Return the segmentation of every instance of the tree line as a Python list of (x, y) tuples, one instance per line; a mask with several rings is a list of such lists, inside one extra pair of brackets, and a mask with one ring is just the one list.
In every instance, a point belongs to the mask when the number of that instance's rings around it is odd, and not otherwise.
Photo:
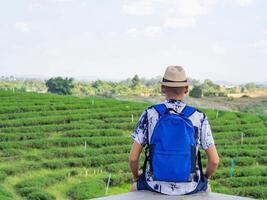
[[(140, 78), (137, 74), (132, 77), (121, 81), (107, 81), (103, 80), (87, 81), (75, 81), (74, 78), (53, 77), (45, 81), (37, 80), (17, 80), (13, 77), (11, 80), (3, 79), (0, 80), (0, 89), (8, 90), (21, 91), (48, 92), (54, 93), (62, 95), (67, 95), (92, 96), (94, 95), (107, 97), (124, 96), (160, 96), (160, 82), (162, 78), (161, 76), (156, 77), (148, 79), (146, 78)], [(218, 96), (222, 97), (232, 93), (236, 93), (253, 92), (259, 87), (253, 82), (238, 86), (227, 87), (216, 84), (208, 79), (201, 82), (195, 79), (190, 79), (191, 85), (190, 90), (189, 96), (196, 98), (207, 97), (213, 97)]]

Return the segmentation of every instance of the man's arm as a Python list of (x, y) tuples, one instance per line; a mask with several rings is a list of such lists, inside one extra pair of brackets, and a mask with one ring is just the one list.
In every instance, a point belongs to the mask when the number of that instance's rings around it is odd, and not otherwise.
[(208, 157), (208, 164), (206, 169), (205, 176), (209, 179), (216, 170), (219, 164), (219, 158), (215, 145), (211, 145), (208, 149), (205, 150)]
[(139, 159), (142, 149), (142, 145), (140, 144), (135, 141), (134, 141), (129, 157), (129, 165), (132, 172), (133, 178), (132, 180), (135, 181), (137, 181), (138, 176), (139, 164)]

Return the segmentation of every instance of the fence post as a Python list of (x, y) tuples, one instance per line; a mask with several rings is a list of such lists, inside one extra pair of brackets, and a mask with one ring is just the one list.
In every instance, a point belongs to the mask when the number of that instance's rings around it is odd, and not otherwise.
[(132, 113), (131, 115), (131, 121), (133, 122), (134, 121), (134, 117)]
[(219, 111), (217, 109), (216, 118), (217, 119), (219, 115)]
[(87, 141), (85, 141), (84, 145), (84, 149), (86, 152), (87, 148)]
[(241, 136), (241, 145), (243, 145), (243, 143), (244, 133), (242, 131)]
[(230, 177), (234, 176), (233, 175), (234, 165), (234, 159), (232, 159), (231, 164), (230, 173)]
[(108, 193), (108, 191), (110, 183), (111, 174), (109, 174), (108, 181), (106, 187), (105, 195), (109, 194)]

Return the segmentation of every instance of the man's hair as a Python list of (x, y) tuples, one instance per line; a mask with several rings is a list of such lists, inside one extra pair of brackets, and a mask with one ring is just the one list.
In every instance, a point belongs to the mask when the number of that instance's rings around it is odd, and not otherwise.
[(164, 85), (161, 87), (164, 87), (165, 91), (165, 93), (169, 93), (177, 95), (180, 95), (184, 93), (184, 90), (185, 86), (181, 87), (169, 87)]

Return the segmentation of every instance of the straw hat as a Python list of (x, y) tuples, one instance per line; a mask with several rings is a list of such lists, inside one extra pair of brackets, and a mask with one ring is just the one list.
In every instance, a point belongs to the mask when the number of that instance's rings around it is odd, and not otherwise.
[(187, 86), (189, 85), (189, 81), (187, 80), (186, 75), (184, 69), (180, 66), (168, 66), (166, 70), (162, 82), (161, 80), (161, 85), (167, 86), (170, 87), (180, 87)]

